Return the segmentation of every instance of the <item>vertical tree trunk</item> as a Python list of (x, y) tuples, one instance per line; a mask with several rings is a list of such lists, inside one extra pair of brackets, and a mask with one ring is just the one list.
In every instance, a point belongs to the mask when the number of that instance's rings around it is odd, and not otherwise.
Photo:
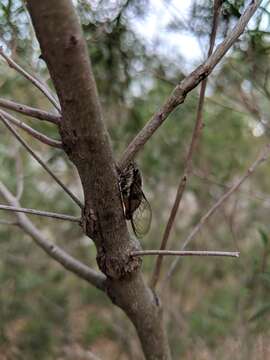
[(170, 352), (165, 331), (163, 327), (162, 310), (157, 298), (144, 282), (140, 268), (142, 262), (139, 258), (130, 256), (130, 252), (140, 248), (139, 244), (130, 239), (123, 214), (114, 159), (111, 148), (108, 134), (102, 119), (102, 114), (91, 66), (81, 28), (71, 0), (48, 0), (44, 1), (28, 0), (27, 4), (41, 49), (42, 55), (46, 62), (60, 101), (62, 112), (62, 121), (59, 128), (65, 151), (78, 170), (84, 191), (85, 205), (82, 215), (82, 222), (85, 233), (95, 241), (97, 252), (97, 259), (99, 267), (107, 277), (107, 293), (113, 303), (122, 308), (135, 326), (147, 359), (170, 359)]

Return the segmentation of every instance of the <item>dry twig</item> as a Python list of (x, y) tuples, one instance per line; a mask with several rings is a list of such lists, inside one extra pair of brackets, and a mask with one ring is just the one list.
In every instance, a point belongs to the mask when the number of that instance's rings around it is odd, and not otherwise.
[[(173, 206), (170, 213), (168, 221), (165, 228), (161, 243), (160, 250), (165, 250), (167, 246), (170, 234), (181, 202), (182, 198), (184, 192), (190, 175), (191, 169), (192, 159), (203, 125), (203, 109), (205, 94), (207, 83), (207, 77), (202, 81), (201, 86), (196, 119), (188, 152), (184, 164), (183, 175), (180, 180), (174, 202)], [(216, 37), (218, 23), (218, 19), (221, 7), (221, 0), (215, 0), (214, 4), (213, 19), (212, 28), (209, 43), (208, 59), (210, 57), (213, 51)], [(151, 286), (153, 289), (155, 288), (160, 276), (163, 258), (163, 254), (160, 253), (156, 261), (155, 267), (151, 281)]]
[(29, 214), (36, 215), (44, 217), (48, 217), (57, 219), (80, 223), (80, 218), (64, 214), (62, 214), (50, 212), (38, 210), (26, 208), (17, 207), (5, 205), (0, 204), (0, 210), (4, 210), (8, 211), (25, 213)]
[(14, 221), (12, 221), (0, 219), (0, 225), (6, 225), (10, 226), (11, 225), (18, 226), (18, 222)]
[[(79, 277), (87, 281), (97, 288), (104, 291), (105, 289), (105, 283), (106, 277), (102, 274), (92, 269), (79, 261), (68, 254), (58, 246), (51, 242), (47, 240), (43, 234), (38, 230), (25, 214), (21, 213), (18, 209), (22, 209), (18, 201), (17, 200), (4, 185), (0, 181), (0, 191), (1, 195), (5, 198), (8, 203), (11, 204), (10, 208), (16, 208), (16, 215), (18, 222), (18, 224), (25, 233), (31, 236), (38, 246), (42, 248), (48, 255), (54, 259), (59, 263), (65, 268), (75, 274)], [(63, 220), (63, 217), (60, 218)]]
[[(252, 175), (257, 167), (262, 163), (267, 160), (270, 155), (270, 144), (267, 144), (264, 148), (259, 156), (256, 160), (248, 169), (244, 175), (227, 191), (222, 195), (219, 199), (202, 217), (198, 223), (193, 229), (184, 242), (180, 250), (184, 250), (186, 247), (202, 228), (209, 219), (224, 203), (232, 194), (238, 190), (238, 189), (248, 177)], [(173, 261), (167, 274), (165, 279), (168, 279), (172, 274), (178, 263), (179, 258)]]
[(251, 0), (245, 11), (244, 11), (236, 25), (220, 45), (216, 49), (210, 57), (202, 64), (198, 67), (176, 86), (169, 97), (158, 112), (154, 114), (152, 118), (148, 121), (144, 127), (130, 143), (124, 153), (118, 165), (122, 169), (134, 158), (139, 151), (173, 111), (174, 111), (176, 107), (184, 102), (187, 95), (193, 89), (205, 78), (209, 75), (227, 52), (243, 32), (248, 22), (259, 6), (262, 0)]
[(1, 110), (0, 109), (0, 114), (5, 117), (5, 119), (12, 123), (16, 126), (20, 128), (36, 139), (45, 144), (56, 148), (62, 148), (62, 142), (57, 140), (52, 139), (49, 137), (37, 131), (23, 122), (19, 120), (10, 114), (5, 111)]
[(184, 251), (164, 250), (144, 250), (140, 251), (135, 251), (131, 253), (131, 256), (141, 256), (152, 255), (173, 256), (210, 256), (231, 257), (239, 257), (239, 252), (218, 251)]
[(3, 122), (15, 137), (25, 148), (31, 155), (50, 175), (62, 188), (82, 209), (83, 205), (79, 199), (65, 186), (62, 182), (49, 168), (41, 159), (31, 148), (22, 138), (18, 133), (8, 122), (5, 118), (0, 111), (0, 117)]
[(35, 108), (22, 104), (9, 100), (0, 98), (0, 107), (10, 110), (15, 111), (24, 115), (29, 116), (36, 119), (43, 120), (56, 124), (59, 124), (61, 120), (61, 116), (55, 115), (49, 112)]
[(8, 56), (5, 54), (2, 47), (0, 47), (0, 56), (2, 56), (6, 61), (10, 67), (14, 69), (37, 87), (48, 99), (55, 107), (61, 114), (61, 109), (58, 100), (56, 100), (55, 96), (51, 94), (51, 93), (46, 84), (36, 77), (30, 74)]

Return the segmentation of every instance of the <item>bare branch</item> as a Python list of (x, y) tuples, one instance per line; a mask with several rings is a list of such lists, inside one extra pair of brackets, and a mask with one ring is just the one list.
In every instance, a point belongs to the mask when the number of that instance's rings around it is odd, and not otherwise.
[(132, 256), (139, 256), (152, 255), (173, 256), (211, 256), (232, 257), (239, 257), (239, 252), (216, 251), (183, 251), (163, 250), (144, 250), (140, 251), (135, 251), (130, 254)]
[(41, 120), (44, 120), (55, 124), (59, 124), (61, 120), (61, 116), (55, 115), (49, 112), (35, 108), (22, 104), (9, 100), (0, 98), (0, 107), (18, 112), (19, 113)]
[[(183, 175), (179, 183), (173, 206), (170, 213), (168, 221), (166, 225), (161, 244), (160, 250), (165, 250), (167, 246), (169, 238), (182, 198), (184, 192), (188, 181), (189, 177), (191, 171), (192, 159), (203, 125), (203, 108), (204, 104), (205, 94), (207, 83), (207, 77), (202, 81), (201, 86), (196, 119), (188, 152), (184, 164)], [(221, 0), (215, 0), (214, 5), (213, 20), (211, 33), (210, 35), (208, 57), (209, 58), (213, 52), (215, 41), (218, 23), (218, 19), (221, 7)], [(163, 257), (161, 252), (156, 261), (155, 267), (151, 281), (151, 286), (154, 290), (159, 279), (161, 272)]]
[(1, 110), (0, 113), (0, 117), (4, 123), (7, 127), (21, 144), (22, 144), (31, 155), (50, 175), (62, 188), (82, 209), (83, 205), (79, 199), (65, 186), (62, 182), (49, 168), (41, 159), (22, 138), (14, 128), (6, 121), (5, 117), (1, 115)]
[(45, 144), (54, 147), (58, 148), (62, 148), (62, 142), (57, 140), (52, 139), (49, 137), (37, 131), (23, 122), (19, 120), (10, 114), (5, 111), (1, 110), (0, 109), (0, 114), (5, 117), (5, 119), (12, 123), (26, 132), (36, 139)]
[[(266, 203), (268, 207), (270, 203), (270, 197), (268, 194), (250, 190), (243, 189), (239, 189), (238, 192), (239, 193), (243, 195), (262, 202), (262, 203)], [(231, 185), (233, 184), (222, 183), (212, 178), (211, 179), (205, 175), (205, 174), (193, 171), (193, 175), (205, 182), (207, 183), (216, 185), (225, 189), (230, 189)]]
[(191, 73), (178, 85), (174, 89), (169, 97), (158, 112), (154, 114), (152, 118), (148, 121), (144, 127), (137, 135), (128, 146), (123, 155), (118, 165), (122, 169), (134, 158), (139, 151), (173, 111), (176, 107), (184, 102), (187, 95), (193, 89), (205, 78), (210, 74), (222, 58), (243, 32), (248, 22), (259, 6), (262, 0), (251, 0), (245, 11), (244, 11), (239, 20), (233, 29), (224, 40), (216, 49), (213, 53), (204, 63), (199, 66)]
[(16, 185), (16, 199), (19, 201), (23, 193), (24, 187), (24, 183), (23, 168), (22, 161), (19, 150), (18, 148), (16, 155), (15, 154), (16, 172), (16, 180), (17, 178)]
[[(257, 159), (248, 169), (244, 175), (219, 198), (219, 199), (202, 217), (198, 223), (193, 229), (184, 242), (181, 248), (181, 250), (185, 249), (190, 242), (197, 234), (209, 219), (224, 203), (234, 192), (238, 190), (238, 189), (247, 178), (252, 175), (257, 167), (262, 163), (267, 160), (270, 155), (270, 144), (267, 144), (264, 148), (261, 153)], [(178, 263), (179, 259), (175, 259), (171, 265), (169, 270), (166, 276), (166, 280), (171, 276)]]
[(46, 84), (41, 81), (41, 80), (30, 74), (20, 66), (13, 60), (8, 56), (5, 54), (2, 47), (0, 47), (0, 56), (2, 56), (6, 61), (10, 67), (14, 69), (22, 75), (28, 80), (36, 86), (48, 99), (55, 107), (61, 114), (61, 109), (58, 101), (51, 93)]
[(62, 214), (50, 212), (38, 210), (26, 208), (16, 207), (5, 205), (0, 204), (0, 210), (4, 210), (8, 211), (25, 213), (33, 215), (44, 216), (42, 217), (47, 217), (74, 222), (80, 223), (81, 219), (78, 217)]
[(7, 226), (13, 225), (18, 226), (18, 222), (5, 220), (1, 219), (0, 220), (0, 225), (9, 225)]
[[(28, 218), (27, 216), (21, 213), (17, 212), (16, 214), (18, 221), (19, 226), (29, 235), (31, 236), (38, 246), (42, 248), (48, 255), (54, 259), (59, 263), (65, 268), (75, 274), (79, 277), (87, 281), (97, 288), (104, 291), (105, 289), (105, 283), (106, 277), (102, 274), (90, 268), (84, 264), (74, 258), (68, 254), (58, 246), (48, 241), (45, 237), (35, 226)], [(21, 209), (18, 201), (0, 181), (0, 192), (7, 202), (11, 204), (10, 208), (14, 208)]]

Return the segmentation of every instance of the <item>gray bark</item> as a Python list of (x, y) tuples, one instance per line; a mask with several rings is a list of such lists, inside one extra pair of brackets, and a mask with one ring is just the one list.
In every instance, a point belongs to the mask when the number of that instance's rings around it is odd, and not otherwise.
[(170, 352), (162, 319), (162, 308), (153, 292), (146, 285), (140, 270), (141, 262), (140, 257), (131, 257), (129, 253), (139, 249), (139, 245), (130, 239), (123, 213), (117, 178), (115, 163), (108, 134), (104, 124), (95, 82), (91, 69), (91, 64), (87, 51), (80, 24), (72, 4), (71, 0), (50, 0), (44, 1), (28, 0), (27, 4), (41, 49), (42, 55), (46, 62), (60, 101), (62, 112), (62, 121), (59, 128), (64, 150), (75, 165), (79, 173), (84, 191), (85, 203), (82, 215), (83, 228), (86, 234), (94, 240), (97, 248), (97, 261), (101, 270), (106, 276), (106, 290), (113, 303), (122, 308), (136, 328), (146, 359), (170, 359)]

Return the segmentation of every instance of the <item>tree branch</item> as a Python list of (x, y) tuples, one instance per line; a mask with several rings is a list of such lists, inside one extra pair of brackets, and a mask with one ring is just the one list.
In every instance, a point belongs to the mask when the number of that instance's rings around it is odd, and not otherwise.
[(1, 116), (1, 110), (0, 113), (0, 118), (6, 126), (11, 132), (15, 137), (24, 147), (39, 164), (46, 170), (49, 174), (62, 188), (82, 209), (83, 205), (79, 199), (65, 186), (62, 182), (49, 168), (43, 161), (31, 148), (22, 138), (18, 133), (8, 122), (2, 114)]
[(55, 140), (37, 131), (23, 122), (17, 119), (13, 116), (5, 111), (1, 110), (0, 111), (0, 115), (1, 115), (7, 120), (23, 130), (36, 139), (45, 144), (56, 148), (62, 148), (62, 144), (61, 141)]
[(141, 256), (152, 255), (173, 256), (208, 256), (229, 257), (239, 257), (239, 252), (235, 252), (217, 251), (184, 251), (164, 250), (144, 250), (140, 251), (136, 251), (131, 253), (130, 255), (133, 256)]
[(55, 107), (61, 114), (61, 108), (60, 108), (58, 100), (52, 95), (46, 84), (41, 81), (41, 80), (30, 74), (19, 65), (17, 63), (4, 53), (3, 49), (0, 45), (0, 56), (2, 56), (6, 61), (10, 67), (14, 69), (28, 80), (42, 92)]
[(25, 213), (33, 215), (44, 216), (42, 217), (47, 217), (74, 222), (80, 223), (81, 219), (78, 217), (62, 214), (50, 212), (38, 210), (26, 208), (16, 207), (5, 205), (0, 204), (0, 210), (4, 210), (8, 211)]
[(61, 120), (61, 117), (45, 111), (22, 104), (9, 100), (0, 98), (0, 107), (18, 112), (19, 113), (41, 120), (44, 120), (55, 124), (59, 124)]
[(24, 188), (24, 184), (23, 167), (22, 161), (19, 150), (18, 148), (17, 151), (15, 155), (16, 171), (16, 179), (17, 177), (16, 186), (16, 199), (19, 201), (23, 193)]
[[(173, 206), (170, 213), (168, 221), (166, 225), (161, 244), (160, 250), (165, 250), (167, 246), (170, 234), (180, 205), (182, 198), (184, 192), (190, 175), (192, 162), (192, 158), (203, 126), (203, 110), (205, 94), (207, 83), (207, 77), (202, 82), (200, 92), (196, 119), (188, 152), (184, 164), (183, 175), (179, 183)], [(218, 19), (221, 7), (222, 0), (214, 0), (214, 6), (212, 28), (210, 36), (209, 45), (208, 58), (210, 57), (213, 51), (215, 42), (218, 23)], [(156, 261), (155, 267), (151, 281), (151, 286), (154, 290), (159, 279), (161, 272), (163, 257), (161, 252)]]
[(11, 225), (18, 226), (18, 222), (5, 220), (1, 219), (0, 220), (0, 224), (2, 225), (6, 225), (10, 226)]
[[(224, 203), (234, 192), (238, 190), (238, 189), (248, 177), (252, 175), (257, 167), (265, 161), (267, 160), (270, 155), (270, 144), (267, 144), (264, 148), (259, 156), (255, 162), (251, 165), (243, 176), (220, 197), (220, 198), (202, 217), (198, 223), (193, 229), (184, 242), (180, 250), (184, 250), (189, 243), (194, 238), (204, 225), (209, 219)], [(171, 265), (169, 270), (166, 276), (166, 280), (171, 276), (178, 263), (179, 259), (175, 259)]]
[[(44, 236), (35, 226), (28, 218), (26, 215), (17, 212), (16, 214), (18, 221), (18, 225), (30, 236), (31, 236), (38, 246), (42, 248), (48, 255), (54, 259), (59, 263), (65, 268), (75, 274), (79, 277), (87, 281), (97, 288), (101, 290), (105, 291), (105, 283), (106, 279), (104, 275), (90, 268), (84, 264), (74, 258), (68, 254), (58, 246), (51, 242), (47, 240)], [(11, 204), (10, 208), (16, 208), (21, 210), (20, 205), (16, 198), (12, 195), (6, 187), (0, 181), (0, 191), (1, 195), (5, 198), (7, 202)]]
[(259, 6), (262, 0), (251, 0), (245, 11), (244, 11), (239, 20), (233, 29), (224, 40), (216, 49), (213, 53), (204, 63), (199, 66), (176, 86), (167, 100), (158, 112), (154, 114), (152, 118), (148, 121), (144, 127), (130, 143), (124, 153), (118, 165), (120, 169), (123, 169), (137, 154), (154, 133), (162, 124), (178, 105), (183, 103), (188, 93), (192, 90), (205, 78), (212, 72), (215, 67), (243, 32), (248, 22)]

